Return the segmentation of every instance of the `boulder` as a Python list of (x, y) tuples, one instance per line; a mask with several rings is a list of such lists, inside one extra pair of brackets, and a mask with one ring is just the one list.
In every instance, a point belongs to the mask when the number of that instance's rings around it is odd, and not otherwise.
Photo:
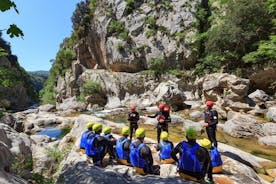
[(200, 111), (194, 111), (190, 113), (189, 112), (189, 116), (191, 119), (195, 119), (202, 118), (203, 120), (204, 116), (204, 113)]
[(247, 96), (248, 91), (249, 87), (249, 81), (248, 79), (240, 78), (234, 75), (231, 75), (227, 73), (213, 73), (215, 74), (211, 74), (204, 76), (204, 77), (197, 80), (195, 82), (198, 88), (203, 101), (210, 100), (216, 101), (219, 105), (220, 104), (225, 100), (229, 100), (234, 102), (238, 102), (242, 100), (243, 100), (243, 98)]
[(257, 104), (263, 103), (270, 100), (269, 94), (268, 96), (263, 90), (260, 90), (258, 89), (252, 93), (247, 96), (251, 99)]
[(8, 173), (2, 170), (0, 170), (0, 183), (3, 184), (27, 184), (29, 183), (25, 180), (17, 176), (10, 173)]
[(276, 124), (274, 123), (266, 123), (264, 124), (263, 125), (263, 130), (265, 135), (267, 136), (271, 136), (276, 135)]
[(56, 107), (58, 111), (65, 111), (71, 109), (77, 111), (84, 111), (86, 109), (86, 105), (83, 103), (77, 101), (76, 96), (72, 97), (71, 97), (63, 100), (62, 103), (57, 104), (57, 107)]
[(42, 105), (38, 107), (39, 111), (43, 111), (48, 112), (52, 111), (56, 109), (56, 106), (51, 104), (44, 104), (46, 105)]
[(178, 110), (183, 108), (183, 102), (186, 98), (184, 94), (179, 88), (178, 84), (172, 81), (166, 81), (168, 82), (163, 82), (158, 85), (158, 87), (152, 92), (157, 96), (156, 101), (156, 103), (160, 102), (164, 102), (169, 105), (175, 110)]
[(259, 143), (265, 145), (272, 146), (276, 147), (276, 135), (272, 135), (274, 136), (268, 136), (260, 137), (258, 140)]
[(267, 115), (266, 113), (266, 118), (267, 118), (272, 121), (275, 122), (276, 122), (276, 106), (271, 106), (273, 107), (269, 107), (268, 110)]
[(260, 123), (253, 117), (249, 115), (239, 115), (225, 122), (223, 129), (225, 133), (226, 133), (234, 137), (242, 138), (246, 138), (255, 137), (264, 136), (264, 131), (263, 131), (261, 123)]

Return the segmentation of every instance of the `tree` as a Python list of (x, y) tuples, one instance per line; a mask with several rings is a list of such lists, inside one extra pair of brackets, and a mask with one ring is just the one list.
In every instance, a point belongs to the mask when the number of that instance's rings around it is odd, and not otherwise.
[[(245, 62), (242, 62), (242, 57), (248, 53), (254, 51), (258, 48), (257, 43), (261, 40), (268, 39), (272, 26), (272, 22), (271, 24), (272, 17), (270, 16), (266, 7), (266, 0), (229, 0), (226, 4), (225, 15), (214, 25), (206, 32), (206, 41), (205, 43), (206, 53), (205, 57), (200, 59), (201, 63), (198, 65), (209, 66), (209, 68), (215, 70), (219, 68), (224, 65), (229, 70), (235, 69), (236, 67), (241, 66)], [(209, 62), (212, 60), (216, 63)], [(214, 60), (212, 59), (217, 58)], [(199, 66), (196, 67), (200, 68)]]
[[(1, 0), (0, 3), (0, 11), (3, 12), (7, 11), (11, 9), (14, 9), (18, 15), (19, 12), (17, 8), (15, 3), (13, 1), (9, 0)], [(11, 38), (16, 37), (23, 37), (24, 35), (21, 29), (16, 26), (15, 24), (11, 24), (8, 29), (3, 29), (7, 31), (6, 32)], [(0, 30), (1, 32), (4, 30)]]

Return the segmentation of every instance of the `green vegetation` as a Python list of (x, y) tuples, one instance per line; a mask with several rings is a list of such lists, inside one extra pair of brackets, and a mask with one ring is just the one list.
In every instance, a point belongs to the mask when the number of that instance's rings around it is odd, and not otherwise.
[(71, 68), (72, 61), (74, 61), (76, 57), (74, 52), (73, 49), (74, 44), (76, 41), (73, 33), (72, 36), (69, 38), (64, 39), (64, 41), (62, 45), (61, 43), (61, 47), (56, 56), (56, 58), (53, 62), (52, 66), (50, 70), (50, 74), (44, 85), (44, 88), (40, 92), (41, 103), (44, 104), (48, 103), (53, 104), (55, 104), (55, 99), (56, 93), (54, 89), (56, 85), (59, 76), (65, 77), (64, 76), (67, 70)]
[[(11, 9), (14, 9), (17, 14), (19, 13), (19, 12), (15, 3), (13, 2), (15, 1), (7, 0), (1, 0), (0, 3), (0, 11), (3, 12), (7, 11)], [(6, 31), (6, 32), (11, 38), (16, 37), (23, 37), (24, 35), (21, 29), (16, 26), (18, 25), (12, 24), (11, 24), (7, 30)], [(3, 56), (4, 55), (2, 51), (0, 49), (0, 56)], [(0, 34), (2, 31), (3, 30), (0, 30)]]
[(167, 72), (169, 69), (167, 64), (166, 66), (166, 63), (164, 59), (158, 58), (154, 58), (150, 60), (149, 63), (149, 69), (155, 72), (153, 73), (156, 75), (161, 75), (163, 73)]
[(84, 83), (82, 92), (84, 96), (90, 95), (93, 94), (99, 94), (103, 93), (103, 90), (101, 86), (98, 82), (92, 81), (86, 81), (88, 82)]
[(257, 50), (253, 52), (248, 53), (247, 55), (243, 56), (243, 61), (244, 59), (245, 63), (257, 63), (269, 61), (276, 63), (276, 35), (272, 35), (274, 36), (270, 36), (270, 40), (262, 41), (261, 41), (259, 46)]
[(33, 166), (33, 164), (32, 157), (29, 157), (25, 158), (25, 155), (20, 155), (16, 157), (15, 158), (12, 164), (12, 167), (11, 167), (13, 171), (14, 172), (18, 175), (22, 177), (24, 176), (24, 171), (27, 170), (31, 171)]
[(126, 15), (128, 15), (132, 13), (135, 9), (135, 0), (126, 0), (126, 4), (125, 11)]
[(109, 24), (107, 30), (108, 30), (108, 34), (114, 36), (116, 36), (124, 40), (128, 40), (129, 38), (128, 34), (128, 30), (125, 27), (123, 23), (117, 20), (112, 19)]
[[(199, 33), (197, 37), (199, 41), (198, 54), (199, 52), (199, 62), (196, 67), (197, 71), (197, 74), (207, 72), (211, 72), (219, 70), (224, 65), (228, 71), (233, 71), (237, 67), (244, 67), (243, 59), (247, 63), (256, 63), (275, 60), (275, 36), (275, 31), (273, 31), (273, 17), (275, 17), (275, 11), (274, 9), (276, 2), (271, 0), (267, 1), (265, 0), (228, 0), (219, 2), (225, 6), (225, 15), (215, 18), (208, 14), (209, 6), (203, 6), (204, 8), (199, 8), (198, 13), (198, 23)], [(271, 35), (269, 40), (267, 41), (269, 34)], [(210, 23), (214, 23), (211, 28)], [(215, 13), (213, 16), (218, 16)], [(212, 20), (215, 22), (208, 22)]]
[(56, 146), (52, 147), (46, 149), (47, 156), (52, 159), (51, 167), (48, 171), (49, 175), (50, 175), (58, 171), (59, 167), (60, 164), (62, 160), (67, 157), (71, 150), (73, 146), (73, 144), (69, 143), (68, 144), (64, 146), (61, 150)]
[(87, 1), (82, 1), (77, 4), (76, 7), (76, 8), (72, 15), (71, 20), (73, 24), (73, 28), (75, 32), (77, 39), (87, 36), (91, 26), (91, 22), (90, 20), (92, 15), (93, 15), (97, 5), (98, 0), (91, 0), (91, 2), (88, 1), (90, 0), (85, 0)]

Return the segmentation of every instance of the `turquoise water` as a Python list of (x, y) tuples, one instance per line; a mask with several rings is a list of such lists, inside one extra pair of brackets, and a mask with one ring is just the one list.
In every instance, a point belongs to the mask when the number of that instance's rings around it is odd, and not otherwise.
[(70, 129), (62, 129), (58, 128), (55, 126), (48, 126), (50, 127), (46, 127), (41, 131), (36, 134), (37, 135), (46, 135), (52, 138), (54, 138), (54, 137), (58, 139), (60, 139), (64, 137), (68, 132), (69, 134)]

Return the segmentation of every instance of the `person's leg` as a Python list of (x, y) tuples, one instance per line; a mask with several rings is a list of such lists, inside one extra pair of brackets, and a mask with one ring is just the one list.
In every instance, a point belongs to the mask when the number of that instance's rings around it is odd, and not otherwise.
[(157, 142), (160, 143), (160, 136), (162, 128), (158, 123), (157, 128)]
[(207, 134), (209, 139), (215, 147), (217, 147), (216, 132), (216, 127), (207, 127), (206, 130)]
[(168, 124), (167, 123), (162, 126), (162, 131), (165, 131), (169, 133), (168, 130)]
[(130, 141), (132, 141), (133, 130), (134, 128), (131, 122), (130, 125)]

